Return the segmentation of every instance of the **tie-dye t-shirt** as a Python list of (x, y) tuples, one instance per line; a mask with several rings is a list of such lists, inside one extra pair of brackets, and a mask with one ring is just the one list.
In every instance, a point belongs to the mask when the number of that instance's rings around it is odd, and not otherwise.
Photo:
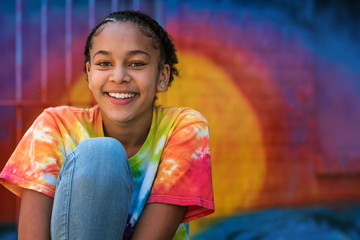
[[(138, 153), (129, 159), (130, 166), (133, 174), (134, 188), (126, 232), (131, 232), (137, 221), (146, 203), (154, 203), (154, 202), (188, 206), (186, 214), (173, 239), (188, 239), (188, 221), (210, 214), (214, 211), (213, 193), (212, 189), (209, 144), (209, 134), (207, 122), (201, 114), (189, 108), (182, 108), (154, 106), (153, 119), (148, 136)], [(59, 172), (66, 158), (76, 147), (79, 143), (89, 138), (104, 137), (100, 107), (96, 106), (89, 109), (83, 109), (64, 106), (55, 108), (48, 108), (39, 116), (20, 142), (4, 168), (0, 175), (0, 182), (21, 198), (22, 188), (33, 189), (54, 198), (56, 181)]]

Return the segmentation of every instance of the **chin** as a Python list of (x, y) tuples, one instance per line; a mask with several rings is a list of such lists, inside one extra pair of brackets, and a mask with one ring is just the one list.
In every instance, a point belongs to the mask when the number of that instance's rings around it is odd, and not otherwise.
[(122, 116), (117, 115), (119, 116), (114, 116), (110, 117), (110, 120), (116, 122), (125, 122), (123, 123), (131, 121), (133, 119), (131, 115), (120, 115)]

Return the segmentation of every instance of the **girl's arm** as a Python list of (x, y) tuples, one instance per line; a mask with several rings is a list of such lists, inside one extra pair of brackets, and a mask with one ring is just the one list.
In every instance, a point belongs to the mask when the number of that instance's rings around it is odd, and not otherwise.
[(187, 208), (186, 206), (182, 206), (160, 203), (148, 203), (145, 207), (137, 223), (133, 233), (131, 237), (132, 240), (144, 239), (151, 240), (167, 240), (171, 239), (175, 233), (181, 222), (184, 218)]
[(53, 200), (52, 198), (42, 193), (27, 189), (23, 189), (22, 194), (20, 212), (19, 221), (18, 240), (31, 239), (36, 239), (41, 240), (50, 239), (50, 225)]

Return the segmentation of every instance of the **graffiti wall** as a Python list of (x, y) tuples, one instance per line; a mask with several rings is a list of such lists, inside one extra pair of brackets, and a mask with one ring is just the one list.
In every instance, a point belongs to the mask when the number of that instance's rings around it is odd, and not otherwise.
[[(0, 59), (0, 167), (3, 167), (18, 141), (37, 115), (46, 107), (67, 104), (83, 107), (94, 105), (83, 74), (83, 50), (86, 37), (95, 23), (110, 12), (119, 9), (141, 10), (153, 16), (173, 36), (179, 57), (180, 78), (176, 79), (168, 92), (158, 96), (158, 104), (191, 107), (201, 112), (208, 120), (210, 128), (213, 180), (216, 209), (215, 214), (193, 222), (190, 230), (194, 239), (306, 239), (355, 239), (360, 239), (360, 135), (360, 45), (360, 3), (353, 1), (292, 1), (284, 0), (230, 1), (200, 0), (104, 1), (86, 0), (79, 1), (15, 0), (0, 2), (0, 16), (2, 53)], [(5, 226), (16, 221), (19, 201), (4, 188), (0, 186), (0, 222)]]

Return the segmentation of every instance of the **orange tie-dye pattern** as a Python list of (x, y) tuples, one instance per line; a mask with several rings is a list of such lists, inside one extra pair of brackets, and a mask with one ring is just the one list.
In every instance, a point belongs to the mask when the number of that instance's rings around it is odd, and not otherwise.
[[(166, 108), (159, 106), (154, 108), (154, 116), (149, 135), (143, 146), (135, 156), (129, 159), (134, 178), (142, 178), (146, 175), (145, 180), (140, 184), (138, 197), (131, 213), (131, 222), (134, 227), (146, 202), (155, 202), (189, 206), (183, 222), (207, 215), (214, 211), (213, 194), (212, 190), (209, 145), (209, 138), (207, 122), (200, 114), (193, 110), (186, 108)], [(104, 137), (100, 107), (96, 106), (90, 109), (81, 109), (65, 106), (46, 109), (37, 119), (20, 142), (0, 175), (0, 183), (21, 198), (22, 188), (32, 189), (54, 198), (56, 181), (60, 170), (67, 156), (75, 149), (78, 144), (87, 139), (95, 137)], [(187, 224), (181, 224), (175, 236), (181, 239), (187, 239)]]

